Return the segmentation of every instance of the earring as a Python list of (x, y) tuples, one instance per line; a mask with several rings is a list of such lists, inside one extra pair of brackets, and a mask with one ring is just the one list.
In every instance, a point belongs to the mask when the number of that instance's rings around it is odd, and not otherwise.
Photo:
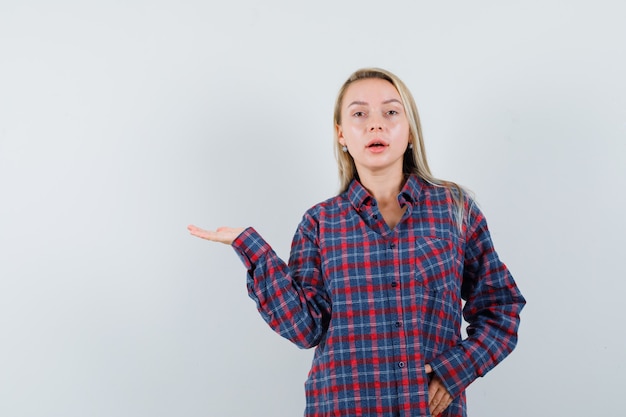
[(346, 147), (345, 144), (342, 148), (342, 150), (345, 154), (348, 150), (347, 145)]
[(409, 149), (413, 149), (413, 144), (411, 143), (409, 143), (408, 147)]

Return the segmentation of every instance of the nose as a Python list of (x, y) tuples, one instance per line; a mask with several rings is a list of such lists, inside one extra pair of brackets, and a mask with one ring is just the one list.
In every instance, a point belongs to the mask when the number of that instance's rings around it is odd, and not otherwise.
[(373, 131), (382, 130), (383, 128), (383, 123), (380, 117), (375, 117), (375, 116), (370, 118), (369, 122), (369, 131)]

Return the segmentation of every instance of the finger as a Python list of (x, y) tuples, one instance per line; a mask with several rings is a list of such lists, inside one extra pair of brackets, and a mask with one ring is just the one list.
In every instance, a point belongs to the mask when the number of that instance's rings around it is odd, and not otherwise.
[(428, 399), (429, 397), (428, 403), (431, 414), (435, 415), (434, 414), (435, 409), (439, 403), (439, 399), (437, 396), (436, 398), (437, 390), (435, 386), (434, 388), (432, 384), (430, 385), (429, 386), (429, 394)]
[(435, 376), (431, 381), (429, 385), (429, 407), (432, 415), (437, 415), (447, 407), (447, 402), (450, 396), (440, 380)]
[(452, 398), (441, 381), (435, 377), (429, 386), (429, 399), (432, 399), (429, 402), (429, 407), (432, 415), (436, 416), (443, 412), (450, 404), (452, 402)]
[(220, 242), (223, 240), (221, 234), (215, 231), (205, 230), (195, 226), (189, 226), (188, 229), (192, 235), (203, 239), (211, 241)]
[(210, 230), (205, 230), (192, 225), (191, 224), (188, 228), (191, 234), (200, 238), (215, 242), (223, 243), (229, 245), (246, 229), (244, 228), (220, 227), (214, 231)]
[(203, 235), (208, 233), (209, 232), (205, 230), (193, 225), (189, 225), (188, 228), (189, 232), (194, 235), (200, 237)]
[(443, 394), (441, 391), (441, 385), (437, 377), (434, 377), (429, 384), (428, 390), (429, 398), (429, 405), (432, 406), (437, 405), (440, 400)]
[(436, 416), (442, 413), (451, 403), (451, 398), (447, 395), (431, 413), (432, 415)]
[(433, 370), (430, 364), (426, 364), (425, 367), (425, 372), (428, 374), (430, 374)]
[(449, 406), (450, 402), (441, 402), (435, 407), (431, 409), (431, 413), (433, 416), (437, 416), (441, 414)]
[(430, 397), (429, 403), (429, 407), (431, 411), (431, 414), (435, 415), (436, 413), (435, 412), (437, 409), (442, 403), (444, 396), (441, 389), (437, 389)]
[(203, 232), (204, 230), (194, 225), (190, 225), (186, 228), (193, 234), (195, 234)]

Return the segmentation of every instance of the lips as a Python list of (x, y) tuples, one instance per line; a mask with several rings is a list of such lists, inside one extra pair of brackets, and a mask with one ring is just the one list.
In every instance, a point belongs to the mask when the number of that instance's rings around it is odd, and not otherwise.
[(366, 148), (371, 148), (375, 149), (379, 148), (383, 148), (388, 146), (388, 143), (385, 141), (381, 139), (374, 139), (367, 143)]

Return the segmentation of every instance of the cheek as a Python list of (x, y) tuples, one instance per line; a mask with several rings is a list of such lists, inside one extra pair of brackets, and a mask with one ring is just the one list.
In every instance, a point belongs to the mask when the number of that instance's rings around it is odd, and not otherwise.
[(410, 132), (410, 129), (408, 123), (404, 122), (405, 123), (399, 123), (396, 127), (396, 132), (397, 130), (399, 136), (403, 136), (402, 137), (407, 139), (408, 140)]
[(360, 133), (362, 131), (362, 127), (357, 123), (350, 123), (346, 125), (343, 128), (344, 137), (349, 138), (357, 137)]

